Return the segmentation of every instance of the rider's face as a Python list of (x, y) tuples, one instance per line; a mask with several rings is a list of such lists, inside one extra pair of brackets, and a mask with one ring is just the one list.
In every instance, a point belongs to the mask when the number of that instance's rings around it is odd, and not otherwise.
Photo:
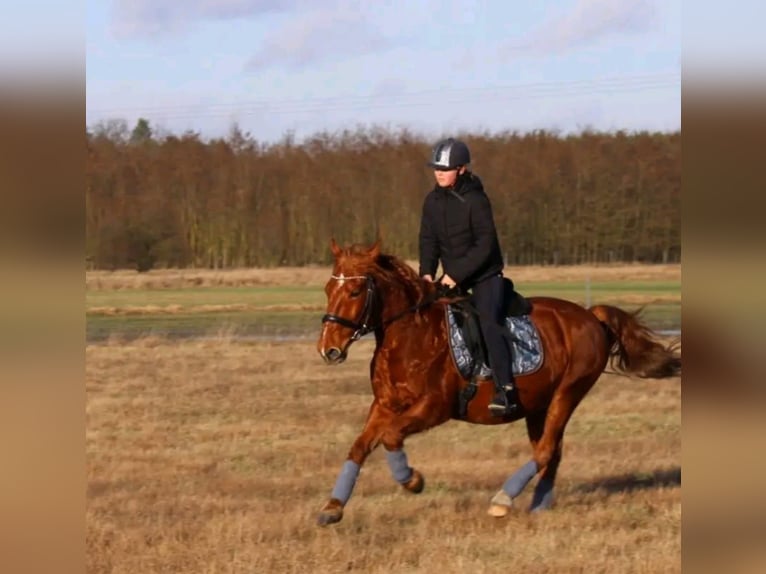
[(465, 166), (456, 169), (447, 171), (434, 170), (434, 174), (437, 184), (441, 187), (450, 187), (454, 185), (458, 175), (462, 174), (466, 170)]

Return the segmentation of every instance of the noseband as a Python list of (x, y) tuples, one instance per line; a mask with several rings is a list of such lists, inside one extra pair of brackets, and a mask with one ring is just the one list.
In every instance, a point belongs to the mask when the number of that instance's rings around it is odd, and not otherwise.
[(325, 314), (322, 318), (322, 323), (329, 322), (333, 322), (354, 330), (354, 332), (351, 338), (351, 342), (355, 341), (376, 328), (370, 325), (376, 296), (376, 290), (374, 281), (371, 275), (357, 276), (345, 276), (342, 274), (338, 276), (334, 275), (330, 278), (342, 281), (364, 279), (366, 282), (366, 298), (358, 321), (354, 321), (332, 314)]

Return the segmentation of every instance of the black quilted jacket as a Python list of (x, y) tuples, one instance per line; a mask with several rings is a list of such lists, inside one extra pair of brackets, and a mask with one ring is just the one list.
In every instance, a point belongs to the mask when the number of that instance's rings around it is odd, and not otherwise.
[(503, 260), (496, 231), (490, 202), (478, 177), (467, 171), (459, 177), (453, 188), (435, 187), (424, 199), (419, 238), (420, 275), (434, 275), (440, 259), (445, 272), (464, 288), (468, 288), (493, 274), (501, 272), (503, 268)]

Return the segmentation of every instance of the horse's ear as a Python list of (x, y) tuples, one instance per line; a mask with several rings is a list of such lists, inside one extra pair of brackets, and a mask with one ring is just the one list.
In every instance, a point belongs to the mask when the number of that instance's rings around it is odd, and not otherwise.
[(373, 259), (377, 259), (381, 252), (381, 240), (382, 239), (378, 238), (368, 251), (369, 256)]
[(333, 236), (330, 243), (330, 248), (333, 254), (336, 258), (342, 253), (342, 249), (338, 246)]

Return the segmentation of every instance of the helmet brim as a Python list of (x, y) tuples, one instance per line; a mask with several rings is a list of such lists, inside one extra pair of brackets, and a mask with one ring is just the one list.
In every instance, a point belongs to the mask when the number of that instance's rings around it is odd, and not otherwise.
[(428, 161), (430, 162), (426, 162), (426, 166), (436, 171), (452, 171), (460, 169), (463, 166), (447, 167), (443, 166), (443, 165), (432, 162)]

